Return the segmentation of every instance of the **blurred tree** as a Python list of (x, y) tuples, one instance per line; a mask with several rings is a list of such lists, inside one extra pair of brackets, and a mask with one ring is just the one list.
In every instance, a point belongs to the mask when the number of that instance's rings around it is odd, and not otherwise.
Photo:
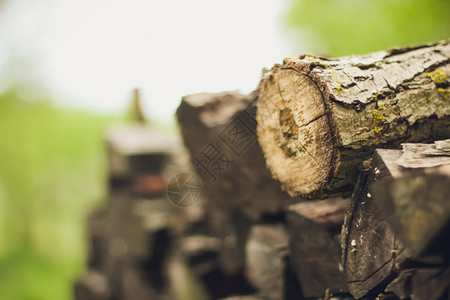
[(336, 56), (365, 53), (385, 49), (396, 46), (406, 46), (450, 38), (450, 18), (448, 14), (450, 10), (450, 1), (446, 0), (316, 0), (290, 0), (290, 7), (286, 17), (286, 23), (288, 27), (295, 29), (296, 41), (303, 43), (298, 48), (302, 51), (310, 51), (320, 54)]

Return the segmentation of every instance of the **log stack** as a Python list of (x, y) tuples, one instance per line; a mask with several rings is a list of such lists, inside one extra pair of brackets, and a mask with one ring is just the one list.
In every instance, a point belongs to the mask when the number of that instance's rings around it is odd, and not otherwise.
[[(88, 263), (89, 271), (76, 282), (76, 299), (270, 299), (450, 299), (450, 101), (449, 96), (450, 42), (444, 41), (410, 48), (394, 49), (367, 55), (332, 59), (308, 55), (288, 59), (265, 73), (258, 89), (249, 95), (232, 92), (184, 96), (176, 114), (186, 152), (179, 143), (165, 148), (141, 135), (136, 141), (150, 140), (144, 152), (129, 139), (123, 143), (117, 138), (108, 138), (110, 155), (111, 193), (106, 207), (90, 215), (88, 225), (92, 243)], [(191, 205), (180, 205), (182, 198), (171, 203), (172, 178), (189, 183), (186, 190), (199, 196), (199, 200)]]

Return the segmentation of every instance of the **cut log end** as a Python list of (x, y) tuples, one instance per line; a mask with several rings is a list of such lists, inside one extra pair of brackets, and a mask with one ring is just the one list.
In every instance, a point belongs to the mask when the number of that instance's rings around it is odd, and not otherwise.
[(309, 194), (315, 191), (325, 188), (333, 171), (334, 150), (332, 129), (322, 93), (314, 82), (306, 75), (291, 69), (276, 69), (262, 85), (263, 92), (259, 100), (257, 117), (259, 141), (270, 169), (274, 177), (284, 183), (285, 189), (293, 196)]
[(448, 85), (444, 75), (450, 73), (450, 45), (447, 40), (418, 48), (370, 54), (361, 56), (327, 59), (304, 55), (296, 59), (288, 59), (265, 73), (259, 89), (258, 118), (258, 138), (273, 177), (279, 180), (292, 196), (320, 198), (349, 194), (353, 190), (362, 162), (368, 159), (376, 148), (396, 147), (405, 142), (415, 142), (450, 138), (450, 107), (443, 93)]

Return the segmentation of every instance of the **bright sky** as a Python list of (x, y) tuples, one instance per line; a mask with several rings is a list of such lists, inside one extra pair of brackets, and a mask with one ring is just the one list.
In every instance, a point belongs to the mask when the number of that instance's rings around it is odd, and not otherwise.
[[(281, 62), (284, 57), (293, 55), (287, 36), (283, 34), (281, 15), (286, 8), (286, 0), (99, 0), (8, 0), (0, 16), (0, 67), (5, 70), (5, 61), (19, 61), (10, 72), (9, 77), (19, 76), (44, 83), (60, 104), (85, 107), (104, 112), (122, 112), (129, 103), (132, 88), (140, 87), (146, 110), (151, 118), (166, 119), (171, 118), (182, 96), (191, 93), (233, 90), (249, 92), (257, 86), (263, 67), (270, 67), (275, 63)], [(4, 89), (7, 80), (0, 84)]]

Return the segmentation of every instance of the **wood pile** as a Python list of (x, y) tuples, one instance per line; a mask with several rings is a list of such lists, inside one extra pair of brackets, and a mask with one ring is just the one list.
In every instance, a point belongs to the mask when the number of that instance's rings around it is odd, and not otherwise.
[(184, 145), (155, 134), (142, 125), (120, 129), (107, 137), (110, 166), (110, 193), (106, 206), (90, 215), (88, 221), (90, 248), (87, 271), (75, 283), (75, 298), (84, 300), (141, 299), (274, 299), (450, 299), (450, 77), (450, 47), (449, 40), (412, 48), (394, 49), (367, 55), (332, 59), (308, 55), (288, 59), (265, 73), (258, 89), (249, 95), (232, 92), (184, 96), (176, 113)]

